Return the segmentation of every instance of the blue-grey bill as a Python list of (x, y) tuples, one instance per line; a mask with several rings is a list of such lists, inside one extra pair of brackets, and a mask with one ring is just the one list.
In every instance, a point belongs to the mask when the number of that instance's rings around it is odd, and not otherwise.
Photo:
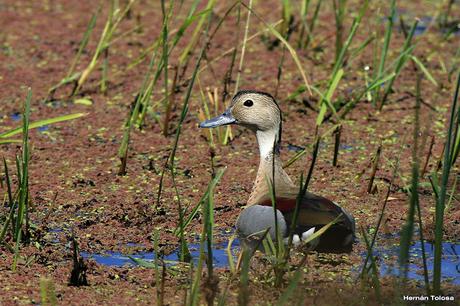
[(221, 115), (202, 122), (199, 125), (200, 128), (210, 128), (227, 125), (230, 124), (235, 123), (236, 120), (233, 117), (230, 112), (225, 112), (225, 113)]

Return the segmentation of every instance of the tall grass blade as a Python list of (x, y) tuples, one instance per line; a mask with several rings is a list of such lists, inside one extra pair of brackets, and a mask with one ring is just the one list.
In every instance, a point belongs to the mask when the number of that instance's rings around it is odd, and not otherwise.
[(301, 279), (302, 274), (302, 270), (299, 268), (295, 273), (288, 286), (279, 299), (276, 304), (277, 306), (281, 306), (286, 305), (298, 286)]
[(16, 269), (17, 262), (19, 255), (19, 245), (20, 245), (23, 232), (28, 236), (28, 228), (23, 229), (24, 222), (28, 223), (27, 216), (28, 218), (28, 200), (29, 192), (28, 187), (29, 185), (28, 170), (30, 154), (29, 149), (29, 129), (30, 107), (32, 92), (30, 88), (29, 88), (25, 102), (24, 107), (22, 123), (22, 135), (23, 139), (22, 146), (22, 154), (20, 162), (20, 166), (21, 174), (19, 178), (20, 186), (18, 201), (18, 207), (14, 235), (16, 244), (15, 245), (15, 252), (13, 264), (13, 270)]
[(418, 24), (418, 20), (415, 20), (407, 37), (402, 48), (401, 54), (405, 54), (404, 56), (400, 56), (398, 62), (397, 60), (396, 66), (394, 71), (396, 75), (392, 78), (391, 78), (388, 84), (385, 89), (383, 97), (380, 104), (380, 110), (382, 110), (385, 103), (392, 89), (393, 84), (395, 80), (399, 75), (410, 54), (411, 51), (412, 39), (414, 35), (415, 30)]
[[(395, 4), (396, 0), (392, 0), (390, 8), (390, 16), (388, 16), (385, 31), (383, 48), (380, 55), (380, 59), (378, 68), (374, 79), (378, 77), (383, 75), (384, 67), (385, 69), (385, 64), (390, 43), (393, 29), (393, 25), (395, 18)], [(376, 104), (379, 91), (378, 87), (374, 92), (372, 102), (375, 108)]]
[(240, 277), (240, 281), (238, 295), (238, 305), (240, 306), (244, 306), (249, 305), (249, 300), (250, 294), (248, 284), (249, 286), (249, 271), (251, 255), (251, 251), (247, 249), (243, 249), (242, 254), (242, 267)]
[(413, 137), (412, 164), (412, 176), (410, 192), (410, 201), (405, 224), (402, 229), (400, 245), (399, 263), (400, 267), (400, 276), (404, 284), (407, 278), (409, 259), (409, 251), (412, 239), (414, 228), (415, 210), (418, 205), (419, 200), (418, 196), (419, 176), (420, 171), (419, 168), (419, 159), (418, 155), (419, 145), (418, 138), (419, 140), (420, 124), (419, 118), (420, 112), (420, 101), (421, 99), (420, 94), (421, 76), (418, 75), (416, 90), (416, 96), (415, 115)]
[(454, 134), (458, 132), (459, 128), (458, 121), (454, 120), (457, 114), (457, 106), (460, 88), (460, 72), (458, 72), (456, 87), (452, 105), (447, 137), (444, 149), (444, 159), (442, 167), (441, 185), (437, 188), (439, 191), (438, 197), (436, 198), (435, 217), (435, 245), (434, 252), (433, 275), (433, 294), (440, 294), (441, 290), (441, 279), (442, 269), (441, 271), (442, 253), (443, 231), (444, 215), (449, 177), (452, 167), (453, 148), (452, 144), (454, 140)]
[(40, 293), (41, 305), (48, 306), (53, 306), (57, 305), (57, 299), (55, 291), (55, 286), (52, 280), (43, 278), (41, 279), (40, 280)]
[(249, 0), (247, 18), (245, 28), (243, 41), (240, 58), (237, 74), (234, 93), (236, 94), (238, 92), (241, 75), (241, 73), (243, 69), (244, 58), (246, 49), (246, 45), (248, 40), (248, 34), (249, 30), (250, 20), (252, 9), (252, 5), (253, 1)]
[(324, 0), (317, 0), (317, 2), (314, 13), (309, 25), (308, 29), (307, 38), (302, 46), (302, 49), (307, 49), (313, 37), (313, 32), (318, 18), (321, 5), (323, 1)]
[[(65, 115), (47, 119), (45, 119), (33, 122), (28, 125), (28, 130), (33, 129), (52, 124), (75, 119), (85, 116), (88, 113), (76, 113), (74, 114)], [(0, 133), (0, 139), (10, 137), (19, 134), (23, 131), (23, 127), (19, 127)]]
[(411, 60), (413, 60), (424, 74), (427, 79), (435, 86), (438, 87), (438, 83), (431, 74), (426, 67), (416, 56), (412, 55), (410, 55)]
[[(196, 205), (192, 210), (187, 218), (183, 223), (183, 229), (185, 229), (191, 222), (195, 217), (203, 203), (204, 203), (209, 196), (209, 194), (210, 190), (215, 188), (215, 187), (222, 177), (225, 171), (225, 168), (223, 168), (218, 170), (216, 174), (213, 178), (211, 182), (209, 184), (205, 193), (200, 199)], [(178, 236), (180, 232), (180, 227), (177, 227), (174, 231), (174, 235)]]
[(14, 214), (16, 207), (16, 203), (12, 193), (11, 182), (7, 165), (5, 158), (3, 158), (3, 161), (5, 173), (5, 178), (7, 190), (8, 202), (9, 210), (10, 208), (9, 213), (0, 233), (0, 244), (2, 244), (6, 235), (10, 222), (13, 224), (12, 232), (14, 233)]
[(368, 258), (370, 258), (371, 262), (372, 275), (373, 285), (377, 299), (378, 299), (379, 303), (381, 303), (381, 291), (379, 277), (378, 269), (376, 263), (375, 258), (372, 254), (372, 247), (369, 241), (369, 239), (364, 229), (365, 228), (361, 228), (361, 232), (365, 242), (367, 250)]
[(242, 5), (247, 9), (252, 12), (252, 14), (258, 18), (264, 25), (276, 38), (282, 42), (289, 51), (303, 79), (305, 86), (308, 91), (311, 96), (312, 94), (309, 83), (304, 70), (296, 51), (295, 50), (286, 40), (272, 25), (268, 23), (262, 18), (251, 8), (247, 5), (245, 3), (241, 2), (241, 6)]

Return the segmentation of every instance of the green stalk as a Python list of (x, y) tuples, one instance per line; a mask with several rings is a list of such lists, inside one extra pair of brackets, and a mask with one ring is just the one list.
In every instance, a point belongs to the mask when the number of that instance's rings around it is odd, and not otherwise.
[(373, 285), (377, 299), (381, 304), (381, 294), (379, 277), (378, 270), (375, 260), (374, 256), (372, 254), (372, 247), (370, 243), (369, 244), (369, 239), (363, 227), (361, 227), (361, 232), (365, 242), (367, 250), (368, 258), (370, 258), (371, 262), (372, 274)]
[(318, 105), (319, 105), (321, 109), (318, 115), (317, 120), (317, 127), (322, 123), (326, 109), (326, 104), (328, 104), (334, 114), (335, 113), (335, 109), (329, 100), (332, 96), (333, 92), (337, 86), (343, 74), (343, 70), (342, 68), (344, 61), (346, 53), (352, 41), (361, 22), (363, 16), (367, 9), (368, 5), (368, 0), (366, 0), (362, 6), (357, 17), (354, 20), (348, 37), (340, 51), (339, 55), (338, 55), (330, 78), (328, 83), (327, 90), (327, 94), (321, 97), (321, 99)]
[[(5, 177), (7, 190), (8, 200), (9, 205), (10, 209), (8, 216), (4, 224), (0, 233), (0, 244), (4, 243), (4, 239), (10, 223), (13, 219), (13, 225), (14, 223), (14, 213), (16, 208), (16, 204), (12, 194), (11, 183), (10, 176), (9, 178), (9, 173), (5, 158), (3, 158), (3, 162), (5, 171)], [(13, 228), (13, 233), (14, 231), (14, 226)]]
[(163, 298), (162, 293), (160, 289), (160, 272), (159, 265), (160, 267), (159, 248), (159, 230), (155, 228), (153, 234), (154, 259), (155, 279), (156, 294), (157, 298), (157, 303), (158, 305), (162, 305)]
[(319, 136), (316, 140), (312, 154), (312, 160), (310, 164), (309, 170), (305, 181), (303, 184), (303, 175), (302, 173), (300, 179), (299, 192), (296, 199), (296, 204), (294, 212), (293, 217), (289, 231), (289, 235), (288, 244), (286, 255), (286, 261), (290, 254), (292, 247), (292, 241), (294, 233), (298, 218), (299, 210), (300, 205), (306, 193), (313, 174), (314, 167), (316, 163), (317, 158), (319, 149), (319, 144), (321, 139)]
[(311, 0), (303, 0), (301, 4), (300, 15), (300, 21), (301, 25), (297, 47), (298, 49), (302, 48), (306, 29), (308, 25), (307, 24), (307, 17)]
[[(165, 0), (161, 0), (161, 7), (163, 18), (162, 40), (162, 44), (163, 48), (162, 57), (164, 76), (164, 91), (166, 106), (166, 116), (168, 116), (168, 110), (171, 102), (168, 96), (168, 61), (169, 57), (168, 48), (168, 27), (169, 17), (172, 12), (174, 4), (174, 1), (171, 1), (169, 14), (166, 13), (165, 4)], [(167, 134), (167, 125), (166, 120), (163, 129), (164, 136)]]
[(110, 49), (106, 48), (103, 53), (104, 55), (103, 54), (102, 71), (102, 77), (100, 87), (100, 91), (105, 95), (107, 92), (107, 85), (108, 71), (108, 67), (109, 59), (108, 61), (109, 55), (109, 50)]
[(249, 304), (249, 287), (248, 289), (249, 282), (249, 270), (251, 255), (251, 251), (247, 249), (243, 249), (242, 258), (242, 268), (240, 276), (240, 281), (238, 295), (238, 305), (241, 306), (245, 306)]
[(249, 4), (248, 9), (244, 35), (239, 64), (237, 74), (234, 92), (235, 94), (238, 92), (241, 75), (241, 74), (243, 67), (245, 53), (246, 49), (246, 45), (248, 40), (248, 36), (250, 21), (251, 14), (252, 10), (252, 6), (253, 0), (249, 0)]
[(86, 29), (83, 37), (80, 43), (80, 45), (76, 55), (72, 62), (71, 66), (70, 66), (66, 76), (66, 78), (70, 78), (73, 73), (76, 66), (83, 52), (87, 46), (93, 30), (96, 23), (97, 17), (101, 9), (100, 5), (96, 12), (92, 16)]
[(281, 24), (281, 28), (280, 33), (285, 36), (288, 37), (289, 27), (291, 23), (292, 17), (291, 7), (291, 3), (290, 0), (282, 0), (282, 15), (283, 23)]
[[(215, 187), (222, 177), (224, 173), (225, 168), (224, 170), (219, 170), (213, 178), (209, 185), (208, 186), (206, 191), (202, 197), (200, 199), (197, 204), (192, 210), (188, 217), (184, 222), (183, 225), (183, 229), (185, 229), (191, 222), (199, 211), (199, 209), (203, 204), (209, 196), (209, 194), (210, 190), (215, 188)], [(180, 227), (177, 227), (173, 232), (177, 237), (180, 233)]]
[(75, 81), (79, 78), (81, 73), (74, 73), (75, 68), (80, 59), (83, 52), (86, 48), (97, 20), (97, 17), (101, 9), (101, 6), (99, 6), (96, 12), (92, 16), (86, 29), (82, 39), (80, 43), (78, 51), (73, 60), (65, 77), (57, 84), (51, 87), (48, 91), (48, 96), (49, 94), (48, 100), (51, 99), (55, 91), (60, 87), (67, 84)]
[(57, 299), (55, 291), (55, 286), (52, 280), (50, 279), (41, 278), (40, 281), (40, 299), (41, 305), (48, 306), (53, 306), (57, 305)]
[[(160, 180), (159, 189), (157, 197), (157, 203), (161, 202), (160, 201), (163, 180), (166, 169), (169, 167), (172, 176), (174, 181), (175, 171), (175, 157), (182, 129), (183, 123), (188, 113), (189, 106), (189, 102), (191, 94), (196, 77), (202, 58), (203, 58), (209, 43), (208, 38), (201, 51), (196, 63), (192, 78), (189, 84), (183, 106), (174, 141), (170, 155), (166, 161), (162, 171)], [(182, 208), (179, 206), (179, 224), (180, 230), (181, 250), (185, 251), (186, 243), (184, 237), (183, 212)], [(209, 19), (206, 29), (205, 33), (206, 37), (209, 29), (210, 21)], [(181, 258), (182, 260), (185, 253), (181, 252)]]
[(116, 0), (111, 0), (109, 12), (107, 20), (95, 51), (91, 60), (89, 64), (82, 72), (78, 80), (75, 88), (72, 93), (72, 96), (76, 95), (89, 77), (89, 76), (96, 67), (100, 58), (103, 53), (110, 45), (113, 35), (119, 24), (123, 20), (127, 13), (130, 9), (135, 0), (129, 0), (125, 8), (121, 11), (115, 8), (116, 6)]
[[(380, 60), (379, 64), (375, 78), (376, 78), (382, 75), (384, 69), (388, 51), (391, 39), (393, 28), (393, 24), (396, 10), (395, 9), (395, 4), (396, 0), (392, 0), (391, 5), (390, 12), (391, 12), (386, 25), (384, 43), (382, 51), (380, 55)], [(374, 90), (373, 98), (372, 102), (374, 107), (376, 106), (376, 100), (378, 96), (378, 92), (379, 88), (376, 88), (375, 92)]]
[(346, 0), (332, 0), (333, 4), (335, 19), (336, 26), (336, 30), (335, 53), (336, 51), (335, 60), (337, 61), (339, 58), (339, 56), (343, 47), (343, 23), (345, 12), (346, 4)]
[(308, 29), (307, 38), (305, 42), (302, 47), (303, 50), (307, 49), (313, 36), (312, 34), (314, 30), (316, 23), (317, 19), (319, 15), (320, 8), (323, 1), (324, 0), (318, 0), (315, 9), (313, 16), (313, 17), (310, 22)]
[(174, 169), (174, 159), (176, 152), (178, 143), (180, 136), (182, 125), (188, 113), (188, 107), (190, 98), (194, 83), (198, 73), (201, 62), (206, 53), (206, 49), (209, 45), (210, 42), (222, 24), (224, 20), (235, 6), (239, 3), (236, 1), (226, 12), (222, 18), (217, 25), (212, 34), (208, 36), (210, 22), (212, 15), (208, 13), (208, 23), (204, 34), (206, 38), (205, 42), (202, 48), (195, 65), (195, 68), (190, 79), (179, 122), (178, 127), (176, 131), (176, 135), (172, 149), (170, 154), (164, 165), (161, 175), (159, 184), (159, 188), (157, 196), (157, 203), (159, 203), (161, 197), (163, 182), (165, 172), (169, 164), (171, 169)]
[[(203, 26), (206, 19), (206, 15), (202, 15), (199, 20), (190, 40), (186, 47), (184, 48), (179, 57), (179, 66), (182, 67), (186, 66), (186, 63), (190, 57), (191, 51), (196, 45), (198, 42), (199, 37), (202, 31)], [(192, 5), (187, 18), (192, 18), (195, 11), (200, 1), (199, 0), (195, 0)], [(216, 0), (209, 0), (205, 9), (205, 11), (211, 11), (215, 4)]]
[[(174, 49), (182, 37), (183, 37), (184, 33), (194, 20), (200, 16), (208, 16), (208, 18), (213, 11), (207, 9), (195, 15), (193, 15), (186, 19), (181, 26), (172, 40), (171, 46), (168, 49), (168, 53), (164, 53), (161, 59), (158, 64), (156, 72), (153, 78), (150, 82), (147, 88), (147, 94), (142, 98), (141, 102), (143, 106), (142, 112), (139, 119), (138, 118), (137, 125), (140, 127), (144, 121), (150, 102), (151, 95), (156, 84), (166, 64), (164, 60), (165, 57), (169, 57), (171, 53)], [(174, 10), (170, 9), (168, 15), (169, 15), (168, 19), (169, 21)], [(168, 101), (167, 99), (164, 101)]]
[[(28, 188), (29, 184), (28, 179), (28, 170), (30, 154), (28, 141), (29, 135), (30, 101), (31, 103), (32, 92), (30, 88), (29, 88), (26, 99), (23, 114), (23, 124), (22, 137), (23, 135), (21, 165), (20, 170), (22, 172), (19, 179), (20, 183), (20, 187), (18, 203), (18, 208), (14, 235), (16, 243), (15, 248), (15, 254), (13, 264), (13, 270), (15, 270), (19, 254), (19, 245), (21, 242), (24, 220), (28, 223), (27, 217), (28, 217), (27, 209), (28, 211), (28, 196), (29, 192)], [(26, 235), (28, 230), (26, 227), (25, 231)]]
[[(199, 291), (201, 282), (201, 278), (206, 240), (208, 244), (208, 277), (212, 274), (212, 246), (210, 251), (209, 246), (212, 245), (212, 234), (213, 220), (212, 216), (213, 212), (212, 208), (213, 204), (213, 192), (216, 185), (218, 181), (222, 176), (225, 170), (220, 168), (215, 178), (214, 177), (208, 185), (207, 190), (204, 195), (202, 199), (198, 204), (197, 207), (202, 209), (203, 217), (204, 215), (203, 226), (200, 241), (200, 256), (199, 256), (197, 268), (191, 289), (190, 297), (189, 301), (190, 301), (189, 305), (198, 305)], [(211, 256), (211, 265), (209, 265), (209, 256)]]
[[(390, 79), (389, 83), (385, 89), (385, 90), (380, 106), (380, 111), (382, 110), (385, 103), (391, 91), (393, 84), (395, 80), (399, 75), (401, 71), (401, 70), (409, 57), (409, 51), (411, 47), (412, 43), (412, 39), (419, 20), (415, 20), (407, 37), (404, 43), (401, 54), (406, 54), (405, 56), (401, 56), (396, 64), (395, 71), (395, 75), (394, 77)], [(407, 51), (408, 53), (405, 52)]]
[(410, 202), (405, 224), (402, 229), (400, 245), (399, 263), (400, 269), (400, 277), (402, 277), (403, 284), (405, 284), (407, 278), (409, 257), (409, 251), (413, 234), (414, 228), (415, 210), (418, 205), (419, 200), (418, 196), (419, 176), (419, 165), (418, 148), (419, 146), (418, 141), (420, 129), (419, 115), (420, 111), (420, 90), (421, 76), (418, 75), (416, 90), (417, 94), (415, 110), (415, 116), (413, 138), (414, 143), (412, 153), (412, 179), (410, 195)]
[(450, 120), (447, 138), (444, 150), (444, 158), (442, 170), (442, 178), (441, 185), (439, 189), (439, 195), (436, 199), (435, 216), (435, 248), (434, 253), (433, 276), (433, 294), (441, 294), (441, 278), (442, 270), (441, 272), (442, 252), (443, 230), (443, 223), (448, 181), (452, 165), (451, 163), (452, 157), (452, 147), (453, 135), (459, 127), (455, 120), (455, 116), (457, 107), (460, 87), (460, 71), (458, 74), (456, 88), (452, 105)]
[(213, 237), (214, 217), (213, 213), (214, 205), (214, 191), (211, 187), (209, 194), (207, 202), (205, 208), (205, 214), (204, 225), (206, 229), (207, 258), (207, 268), (208, 272), (206, 286), (207, 284), (209, 292), (206, 296), (206, 298), (208, 305), (214, 305), (214, 301), (216, 293), (215, 290), (216, 281), (215, 281), (213, 273), (213, 248), (212, 250), (213, 242)]
[[(30, 130), (33, 129), (48, 125), (65, 121), (70, 120), (76, 119), (86, 115), (86, 113), (73, 113), (75, 114), (70, 114), (36, 121), (29, 123), (28, 129)], [(23, 127), (18, 127), (7, 131), (0, 133), (0, 140), (9, 137), (19, 134), (23, 132)]]
[(117, 175), (126, 175), (126, 170), (127, 156), (129, 147), (130, 135), (133, 125), (138, 118), (140, 109), (141, 103), (145, 96), (149, 96), (148, 88), (147, 84), (149, 80), (152, 73), (153, 67), (157, 53), (158, 44), (156, 49), (154, 49), (152, 53), (150, 62), (142, 84), (140, 89), (135, 99), (134, 108), (129, 114), (127, 119), (124, 125), (123, 133), (123, 137), (118, 151), (118, 156), (121, 162), (119, 170)]

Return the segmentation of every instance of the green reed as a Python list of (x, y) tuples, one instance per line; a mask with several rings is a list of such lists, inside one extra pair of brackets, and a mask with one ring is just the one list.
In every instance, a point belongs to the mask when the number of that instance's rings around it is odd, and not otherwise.
[(251, 12), (259, 21), (263, 23), (264, 27), (268, 29), (272, 35), (273, 35), (286, 47), (295, 63), (298, 69), (298, 70), (302, 77), (305, 87), (311, 95), (311, 87), (308, 81), (305, 71), (296, 51), (292, 46), (272, 25), (268, 23), (261, 17), (250, 7), (241, 1), (241, 5)]
[(19, 186), (17, 208), (14, 230), (15, 250), (15, 254), (12, 268), (15, 270), (19, 256), (19, 247), (24, 234), (25, 238), (29, 236), (29, 162), (30, 158), (29, 137), (30, 106), (32, 95), (31, 88), (29, 88), (25, 102), (22, 121), (22, 153), (20, 158), (16, 157)]
[(328, 82), (326, 92), (324, 95), (317, 91), (320, 95), (320, 100), (318, 106), (320, 109), (316, 120), (316, 124), (317, 128), (321, 125), (324, 119), (325, 113), (329, 107), (334, 115), (337, 111), (331, 102), (332, 96), (340, 81), (344, 73), (343, 66), (346, 54), (361, 22), (362, 18), (364, 14), (367, 10), (368, 5), (368, 1), (366, 0), (361, 7), (358, 14), (355, 18), (353, 22), (348, 36), (345, 42), (341, 48), (336, 60)]
[[(121, 22), (126, 16), (130, 10), (135, 1), (136, 0), (129, 0), (124, 8), (122, 9), (118, 7), (118, 2), (115, 0), (111, 0), (107, 19), (102, 33), (95, 51), (94, 52), (90, 62), (82, 72), (80, 76), (72, 93), (72, 96), (78, 94), (80, 90), (83, 85), (88, 79), (91, 74), (97, 66), (102, 56), (105, 54), (105, 60), (107, 60), (108, 54), (108, 50), (110, 46), (113, 39), (113, 35)], [(105, 79), (102, 83), (105, 84)]]
[(40, 301), (41, 305), (48, 306), (53, 306), (58, 305), (57, 300), (55, 285), (52, 279), (42, 278), (40, 280)]
[[(415, 109), (415, 115), (413, 135), (412, 158), (412, 174), (410, 192), (409, 208), (407, 213), (406, 222), (403, 226), (401, 231), (400, 250), (399, 258), (400, 276), (404, 284), (406, 282), (409, 265), (409, 250), (411, 245), (414, 229), (416, 208), (418, 207), (419, 200), (418, 196), (420, 167), (419, 156), (418, 158), (419, 150), (419, 144), (420, 122), (419, 118), (420, 114), (420, 85), (421, 79), (419, 74), (416, 87), (417, 95)], [(421, 241), (422, 245), (425, 242)]]
[[(188, 86), (176, 132), (175, 138), (171, 150), (170, 154), (166, 161), (162, 171), (160, 180), (158, 193), (157, 198), (157, 204), (159, 204), (161, 196), (164, 176), (167, 169), (170, 169), (171, 175), (174, 182), (175, 174), (175, 158), (183, 124), (188, 113), (189, 107), (189, 103), (191, 96), (192, 91), (199, 68), (209, 42), (208, 32), (210, 24), (210, 18), (206, 27), (205, 34), (206, 40), (202, 48), (199, 56), (196, 62), (193, 72), (192, 78)], [(180, 204), (179, 200), (179, 226), (180, 230), (179, 233), (181, 244), (181, 250), (180, 255), (182, 262), (185, 258), (185, 254), (189, 252), (188, 251), (184, 235), (184, 221), (183, 217), (184, 211)], [(175, 188), (177, 196), (178, 194), (177, 188)]]
[[(214, 208), (214, 190), (218, 182), (225, 172), (225, 168), (220, 168), (215, 177), (211, 180), (203, 197), (196, 207), (201, 208), (203, 219), (203, 224), (200, 241), (198, 264), (190, 291), (189, 305), (197, 305), (199, 300), (199, 296), (201, 285), (201, 277), (203, 265), (203, 262), (206, 258), (207, 270), (207, 279), (204, 284), (208, 286), (211, 291), (213, 291), (217, 279), (214, 275), (213, 270), (213, 265), (212, 246), (214, 222), (213, 210)], [(209, 295), (208, 304), (212, 304), (215, 298), (215, 295)], [(185, 227), (188, 223), (182, 225), (184, 228), (178, 228), (182, 233)], [(189, 215), (193, 218), (194, 214)]]
[(300, 27), (297, 45), (298, 50), (302, 47), (304, 39), (306, 39), (304, 37), (308, 27), (307, 22), (307, 17), (311, 0), (304, 0), (301, 2), (300, 15)]
[[(179, 56), (179, 61), (178, 63), (179, 69), (183, 69), (184, 74), (193, 53), (191, 52), (197, 45), (202, 32), (203, 32), (203, 27), (208, 17), (207, 14), (201, 14), (198, 21), (196, 26), (188, 43)], [(197, 7), (201, 0), (194, 0), (190, 10), (187, 17), (188, 19), (193, 18), (193, 15)], [(204, 10), (205, 12), (212, 12), (213, 9), (216, 3), (216, 0), (209, 0)]]
[[(165, 42), (161, 40), (163, 48), (163, 51), (155, 73), (153, 77), (148, 84), (147, 91), (149, 94), (144, 97), (140, 102), (142, 106), (142, 110), (139, 116), (136, 120), (136, 124), (140, 127), (143, 123), (150, 105), (151, 96), (154, 88), (162, 73), (164, 69), (168, 69), (167, 64), (169, 58), (172, 52), (183, 37), (186, 30), (199, 17), (208, 17), (212, 14), (212, 9), (206, 9), (193, 16), (194, 7), (192, 7), (188, 17), (184, 21), (179, 29), (171, 40), (169, 47), (165, 47)], [(166, 110), (171, 107), (172, 100), (167, 97), (168, 90), (165, 90), (165, 97), (163, 100), (166, 104)], [(173, 13), (172, 6), (168, 13), (168, 17), (164, 20), (169, 22), (174, 14)], [(165, 26), (163, 26), (162, 38), (169, 35), (165, 31)], [(163, 130), (167, 125), (169, 128), (169, 118), (167, 118), (163, 127)], [(173, 87), (171, 91), (176, 90)]]
[[(86, 115), (86, 113), (75, 113), (73, 114), (64, 115), (46, 119), (38, 120), (39, 121), (30, 122), (28, 128), (29, 130), (65, 121), (76, 119), (82, 117)], [(0, 133), (0, 144), (15, 143), (21, 143), (23, 140), (13, 138), (9, 138), (15, 135), (23, 133), (23, 127), (16, 127), (18, 128), (13, 128)]]
[(436, 201), (435, 212), (435, 246), (434, 253), (433, 276), (433, 294), (440, 294), (441, 290), (441, 278), (442, 272), (441, 268), (442, 258), (442, 248), (443, 236), (444, 216), (446, 203), (449, 177), (452, 171), (453, 162), (455, 161), (455, 146), (454, 142), (459, 133), (459, 118), (460, 114), (457, 106), (460, 88), (460, 73), (458, 73), (457, 81), (450, 114), (450, 119), (447, 134), (447, 138), (444, 145), (444, 154), (441, 172), (441, 180), (439, 181), (437, 172), (432, 174), (432, 183)]
[(392, 89), (394, 82), (399, 75), (413, 49), (412, 40), (416, 28), (419, 20), (415, 20), (405, 41), (401, 51), (401, 55), (398, 60), (394, 69), (394, 77), (391, 78), (388, 83), (384, 90), (383, 96), (380, 102), (379, 109), (382, 110), (385, 103)]
[[(382, 76), (384, 71), (385, 65), (387, 58), (388, 50), (390, 45), (393, 29), (393, 25), (395, 17), (396, 11), (395, 6), (396, 0), (392, 0), (390, 7), (390, 14), (387, 19), (384, 37), (383, 47), (381, 50), (379, 64), (377, 70), (374, 70), (374, 81), (378, 77)], [(379, 96), (379, 87), (374, 90), (372, 102), (374, 107), (377, 105), (377, 101)], [(380, 48), (378, 40), (376, 41), (376, 50)]]
[(248, 9), (246, 22), (243, 41), (240, 58), (239, 65), (238, 67), (236, 80), (234, 92), (235, 94), (238, 92), (241, 75), (242, 69), (243, 71), (243, 66), (246, 48), (247, 43), (248, 39), (248, 34), (250, 25), (250, 21), (252, 9), (252, 5), (253, 1), (251, 0), (250, 0), (248, 5)]
[[(366, 247), (367, 253), (367, 255), (366, 260), (370, 260), (371, 261), (370, 266), (371, 271), (372, 269), (372, 277), (373, 287), (375, 291), (375, 293), (379, 302), (381, 302), (381, 286), (379, 278), (379, 274), (376, 262), (376, 258), (372, 255), (373, 251), (372, 250), (372, 245), (369, 241), (369, 239), (366, 232), (362, 226), (361, 229), (361, 233), (364, 239)], [(364, 272), (364, 267), (363, 270)]]
[(335, 47), (335, 60), (337, 61), (339, 58), (341, 51), (343, 47), (343, 38), (344, 22), (346, 7), (347, 0), (333, 0), (333, 8), (335, 19), (336, 32)]
[(79, 48), (71, 64), (65, 77), (57, 84), (51, 87), (48, 91), (48, 96), (47, 100), (53, 99), (54, 94), (58, 88), (67, 84), (74, 82), (76, 82), (81, 75), (81, 72), (74, 73), (76, 67), (83, 53), (87, 46), (94, 28), (97, 20), (97, 16), (99, 15), (101, 9), (100, 5), (96, 12), (92, 15), (85, 31), (82, 39), (80, 42)]
[[(168, 50), (169, 46), (168, 44), (169, 34), (169, 29), (168, 25), (173, 11), (174, 5), (174, 0), (170, 1), (169, 7), (169, 11), (166, 12), (165, 4), (165, 0), (161, 0), (161, 9), (163, 17), (162, 36), (162, 56), (161, 60), (163, 65), (164, 79), (164, 93), (165, 97), (164, 100), (166, 104), (165, 110), (165, 120), (163, 128), (163, 133), (166, 137), (168, 133), (169, 121), (169, 113), (168, 108), (170, 111), (171, 102), (173, 102), (169, 100), (168, 73), (169, 68), (168, 66), (169, 58), (169, 54)], [(174, 90), (174, 88), (171, 89)]]
[[(22, 242), (27, 242), (30, 238), (29, 202), (30, 204), (29, 191), (29, 167), (30, 157), (29, 130), (39, 127), (78, 118), (84, 116), (84, 113), (78, 113), (66, 115), (30, 122), (30, 105), (32, 97), (32, 90), (29, 88), (24, 105), (22, 115), (22, 126), (10, 129), (0, 133), (0, 144), (17, 143), (21, 143), (21, 156), (16, 156), (16, 174), (18, 182), (18, 188), (13, 191), (10, 172), (5, 158), (3, 158), (3, 165), (5, 173), (6, 189), (6, 197), (9, 209), (8, 214), (2, 227), (0, 233), (0, 244), (2, 244), (9, 250), (15, 253), (13, 265), (13, 271), (16, 267), (18, 258), (19, 258), (19, 247)], [(10, 227), (12, 239), (15, 243), (14, 247), (9, 244), (5, 239), (7, 233)], [(10, 138), (18, 134), (22, 134), (22, 140)]]
[[(156, 84), (163, 72), (165, 75), (165, 96), (164, 100), (166, 104), (166, 110), (164, 119), (163, 130), (164, 135), (168, 134), (171, 105), (173, 101), (172, 95), (175, 91), (175, 82), (174, 82), (169, 95), (167, 77), (167, 68), (168, 59), (171, 53), (184, 35), (185, 32), (198, 17), (203, 16), (209, 16), (210, 10), (205, 10), (194, 15), (195, 7), (192, 7), (188, 15), (174, 35), (170, 40), (170, 45), (167, 44), (168, 36), (173, 33), (168, 31), (168, 25), (173, 15), (173, 5), (171, 4), (168, 12), (163, 10), (164, 15), (163, 18), (162, 33), (160, 37), (153, 42), (152, 47), (147, 48), (152, 52), (149, 65), (140, 88), (136, 96), (133, 109), (129, 112), (128, 117), (124, 125), (123, 136), (118, 152), (118, 156), (121, 162), (118, 174), (122, 175), (126, 174), (126, 167), (128, 150), (129, 148), (130, 134), (134, 126), (141, 127), (144, 121), (151, 102), (151, 98)], [(162, 46), (162, 53), (158, 61), (157, 59), (159, 47)], [(156, 71), (154, 68), (157, 61)]]
[(300, 33), (299, 38), (298, 47), (304, 50), (308, 49), (309, 45), (313, 38), (313, 32), (315, 28), (319, 14), (319, 13), (323, 0), (317, 0), (314, 12), (309, 24), (307, 24), (307, 18), (308, 10), (311, 0), (305, 0), (302, 2), (301, 13), (301, 20), (302, 24)]

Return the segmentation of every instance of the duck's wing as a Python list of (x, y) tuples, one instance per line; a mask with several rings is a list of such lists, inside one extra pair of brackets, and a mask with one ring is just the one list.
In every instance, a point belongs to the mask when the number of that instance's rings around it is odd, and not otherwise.
[(326, 198), (307, 192), (303, 198), (300, 207), (298, 218), (298, 224), (303, 224), (307, 225), (310, 224), (314, 225), (319, 224), (327, 224), (338, 218), (336, 225), (342, 226), (354, 233), (355, 231), (355, 221), (351, 214), (336, 203)]
[[(325, 225), (333, 221), (339, 217), (339, 218), (336, 224), (340, 224), (354, 232), (355, 230), (355, 225), (354, 218), (343, 208), (334, 202), (326, 198), (307, 192), (300, 203), (298, 218), (298, 224), (308, 226)], [(289, 217), (293, 215), (296, 205), (297, 194), (286, 192), (281, 193), (283, 194), (277, 195), (276, 199), (277, 209), (281, 211), (285, 216)], [(271, 199), (266, 199), (259, 204), (271, 206)]]
[[(307, 192), (300, 203), (296, 226), (295, 227), (297, 233), (301, 233), (313, 227), (318, 229), (337, 219), (336, 223), (327, 230), (320, 238), (322, 250), (327, 251), (333, 251), (337, 248), (340, 252), (342, 247), (350, 248), (355, 236), (355, 222), (353, 217), (343, 208), (329, 199)], [(276, 199), (277, 209), (281, 211), (289, 227), (293, 220), (296, 203), (297, 194), (284, 192), (279, 194)], [(271, 205), (271, 201), (265, 200), (261, 205)]]

